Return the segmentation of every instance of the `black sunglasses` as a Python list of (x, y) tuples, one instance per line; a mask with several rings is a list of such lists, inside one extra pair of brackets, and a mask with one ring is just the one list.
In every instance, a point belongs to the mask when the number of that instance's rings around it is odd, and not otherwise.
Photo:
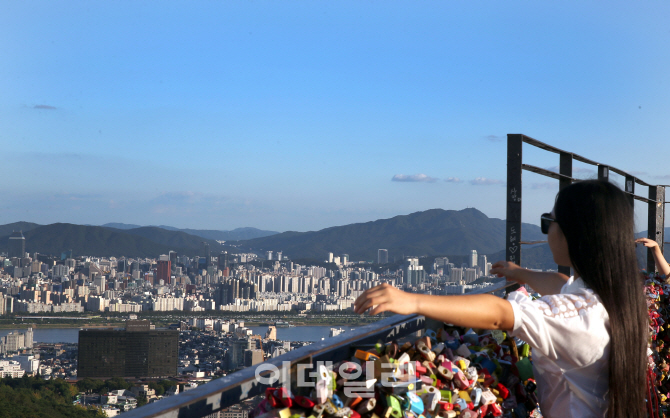
[(544, 234), (548, 234), (549, 229), (551, 222), (555, 222), (556, 221), (554, 217), (552, 217), (550, 213), (545, 213), (541, 215), (541, 220), (540, 224), (541, 228), (541, 232)]

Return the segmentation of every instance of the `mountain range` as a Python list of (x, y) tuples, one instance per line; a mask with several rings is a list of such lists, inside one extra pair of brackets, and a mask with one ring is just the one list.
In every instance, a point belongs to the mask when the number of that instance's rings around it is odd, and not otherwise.
[[(489, 256), (489, 261), (504, 260), (505, 220), (488, 217), (477, 209), (470, 208), (459, 211), (435, 209), (368, 222), (326, 228), (318, 231), (300, 232), (291, 231), (278, 233), (251, 228), (240, 228), (230, 231), (180, 229), (167, 226), (143, 226), (115, 223), (98, 226), (67, 224), (62, 223), (43, 225), (27, 222), (18, 222), (0, 226), (0, 251), (8, 251), (8, 238), (12, 231), (22, 230), (26, 240), (26, 251), (59, 256), (64, 251), (72, 249), (74, 255), (145, 257), (153, 258), (171, 251), (190, 256), (201, 255), (201, 242), (208, 242), (213, 255), (224, 250), (231, 252), (255, 252), (264, 257), (266, 251), (281, 251), (290, 259), (303, 259), (324, 260), (331, 251), (336, 257), (346, 253), (352, 261), (364, 260), (376, 261), (378, 248), (388, 249), (389, 262), (409, 256), (466, 256), (473, 250)], [(522, 262), (523, 267), (544, 269), (556, 267), (547, 244), (523, 245)], [(544, 241), (546, 237), (535, 224), (522, 224), (522, 241)], [(645, 251), (639, 247), (640, 257), (644, 258)], [(223, 246), (216, 241), (226, 241)], [(670, 233), (670, 229), (666, 229), (666, 237)], [(647, 235), (644, 231), (636, 235)]]
[[(211, 240), (223, 241), (240, 240), (244, 240), (268, 236), (270, 235), (279, 234), (275, 231), (269, 231), (248, 227), (238, 228), (229, 231), (215, 230), (182, 229), (164, 225), (160, 225), (156, 227), (167, 230), (183, 232), (188, 234), (197, 236)], [(101, 226), (122, 230), (129, 230), (141, 228), (143, 226), (138, 225), (119, 223), (108, 223)]]
[(100, 226), (59, 223), (44, 225), (28, 222), (17, 222), (0, 226), (0, 251), (8, 251), (8, 237), (14, 231), (22, 231), (26, 239), (28, 252), (38, 252), (44, 254), (59, 255), (64, 251), (72, 249), (75, 256), (82, 255), (148, 257), (152, 258), (172, 250), (185, 255), (199, 255), (202, 241), (209, 243), (211, 252), (215, 253), (225, 248), (216, 241), (226, 241), (262, 237), (278, 233), (254, 228), (238, 228), (231, 231), (183, 229), (166, 226), (143, 226), (119, 223), (111, 223)]
[(215, 241), (205, 239), (177, 231), (168, 231), (153, 227), (145, 227), (122, 231), (104, 227), (58, 223), (47, 225), (28, 225), (29, 229), (24, 228), (26, 223), (15, 223), (0, 226), (0, 233), (6, 234), (0, 238), (0, 251), (7, 251), (9, 234), (16, 230), (22, 230), (26, 241), (26, 251), (58, 256), (63, 252), (71, 249), (74, 256), (86, 255), (91, 256), (117, 257), (121, 256), (154, 258), (161, 254), (167, 254), (171, 249), (181, 254), (196, 255), (200, 252), (201, 241), (209, 242), (212, 254), (219, 250), (223, 247)]
[[(377, 249), (388, 249), (390, 262), (394, 257), (412, 256), (453, 255), (467, 255), (474, 249), (480, 254), (491, 254), (500, 251), (504, 248), (506, 220), (490, 218), (475, 208), (469, 208), (458, 211), (435, 209), (368, 222), (328, 228), (319, 231), (303, 232), (285, 232), (280, 234), (238, 242), (239, 248), (251, 251), (281, 251), (290, 258), (309, 258), (324, 259), (330, 251), (337, 256), (345, 253), (349, 255), (351, 260), (377, 260)], [(538, 226), (530, 224), (522, 224), (522, 240), (533, 241), (545, 239)]]

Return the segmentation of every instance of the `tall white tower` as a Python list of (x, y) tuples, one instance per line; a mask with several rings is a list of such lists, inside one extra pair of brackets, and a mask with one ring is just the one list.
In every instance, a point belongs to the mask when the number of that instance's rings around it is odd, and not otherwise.
[(25, 341), (24, 343), (26, 348), (33, 348), (33, 328), (31, 327), (26, 331), (25, 336)]
[(471, 255), (470, 263), (470, 267), (474, 268), (475, 267), (477, 266), (478, 257), (477, 252), (476, 250), (472, 250)]

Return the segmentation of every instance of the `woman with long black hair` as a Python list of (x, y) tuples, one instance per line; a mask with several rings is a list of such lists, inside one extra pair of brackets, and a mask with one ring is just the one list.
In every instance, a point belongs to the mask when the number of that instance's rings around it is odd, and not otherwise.
[(545, 417), (579, 417), (640, 418), (645, 417), (646, 359), (648, 319), (642, 285), (640, 281), (634, 245), (634, 224), (633, 207), (625, 194), (615, 186), (605, 181), (589, 180), (574, 183), (559, 192), (552, 212), (542, 215), (541, 223), (555, 262), (573, 268), (574, 276), (569, 278), (559, 273), (529, 271), (509, 262), (498, 262), (493, 265), (492, 273), (531, 287), (544, 297), (533, 301), (521, 292), (511, 292), (507, 300), (488, 295), (438, 296), (405, 293), (387, 284), (367, 290), (356, 300), (354, 310), (360, 314), (371, 308), (371, 315), (389, 311), (404, 314), (416, 313), (459, 326), (487, 329), (503, 329), (527, 342), (533, 349), (533, 364), (541, 410)]

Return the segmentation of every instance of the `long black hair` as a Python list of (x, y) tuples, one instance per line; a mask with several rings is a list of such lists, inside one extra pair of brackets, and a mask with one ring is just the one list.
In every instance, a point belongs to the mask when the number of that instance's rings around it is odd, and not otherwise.
[(600, 298), (609, 315), (610, 325), (610, 340), (608, 410), (608, 418), (642, 418), (646, 416), (645, 409), (646, 371), (647, 364), (646, 353), (648, 334), (648, 320), (647, 309), (637, 264), (634, 241), (634, 217), (632, 201), (616, 186), (606, 181), (589, 180), (577, 182), (561, 190), (557, 195), (554, 210), (556, 220), (566, 238), (571, 262), (575, 271)]

